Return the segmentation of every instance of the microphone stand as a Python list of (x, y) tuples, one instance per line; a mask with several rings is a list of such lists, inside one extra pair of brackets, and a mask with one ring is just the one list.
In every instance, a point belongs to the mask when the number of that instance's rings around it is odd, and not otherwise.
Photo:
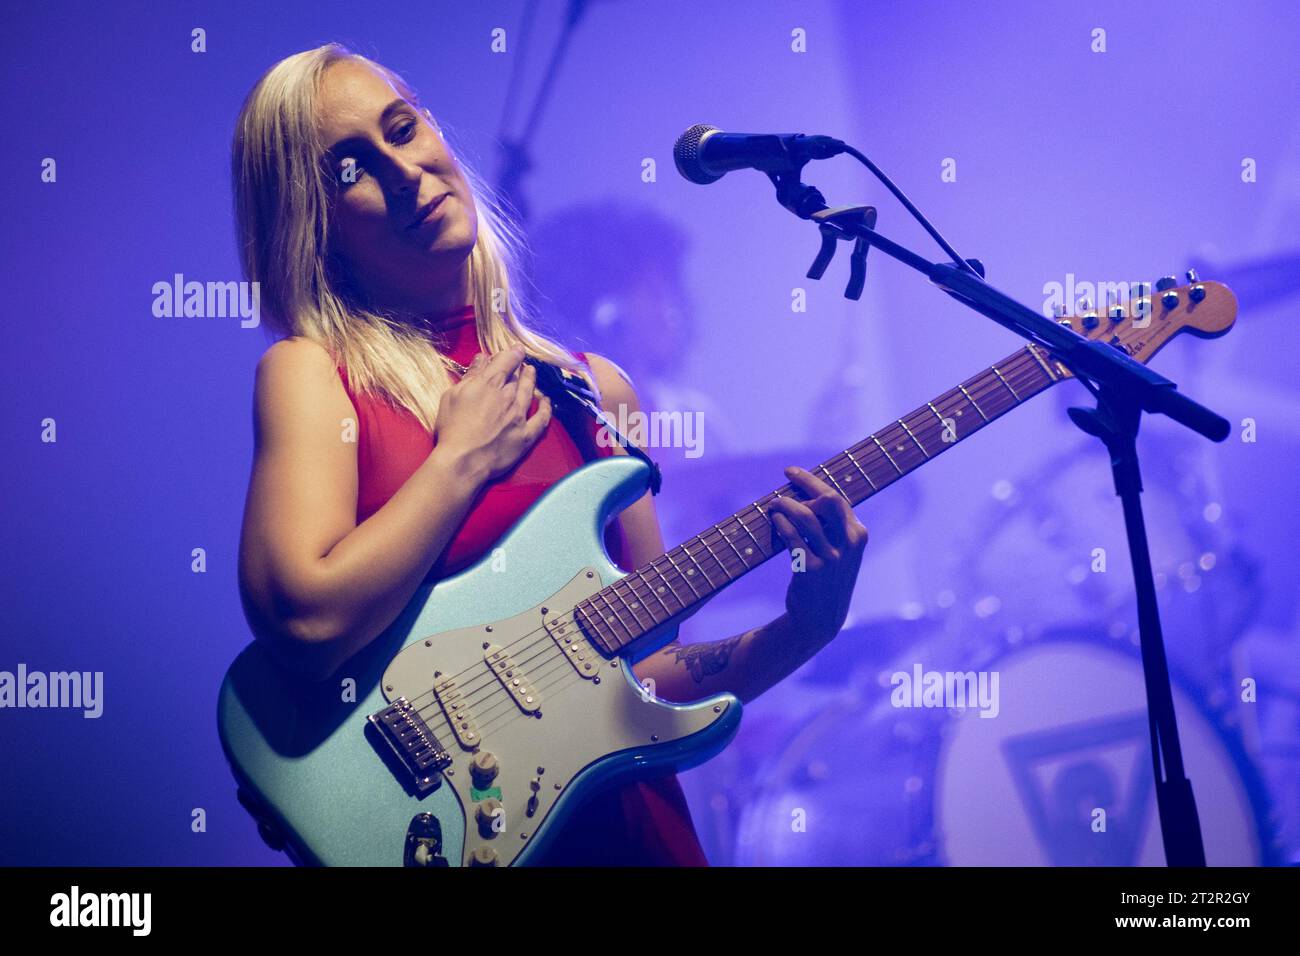
[(1184, 769), (1140, 495), (1142, 486), (1135, 440), (1143, 411), (1161, 413), (1217, 443), (1230, 434), (1229, 421), (1176, 391), (1174, 383), (1136, 361), (1118, 347), (1088, 339), (1016, 301), (983, 281), (983, 267), (974, 259), (963, 264), (931, 262), (874, 231), (875, 209), (858, 205), (829, 209), (820, 191), (799, 181), (803, 163), (794, 163), (790, 171), (767, 174), (776, 187), (778, 202), (797, 216), (817, 222), (823, 234), (823, 246), (808, 277), (821, 278), (838, 239), (855, 241), (855, 265), (846, 296), (858, 298), (867, 247), (873, 247), (919, 272), (963, 304), (1049, 351), (1092, 389), (1099, 402), (1096, 409), (1070, 408), (1070, 419), (1085, 432), (1101, 439), (1109, 453), (1117, 496), (1121, 499), (1134, 574), (1157, 806), (1167, 866), (1206, 867), (1204, 847), (1194, 795)]
[[(531, 208), (523, 192), (523, 177), (534, 167), (528, 148), (538, 128), (544, 108), (552, 90), (569, 45), (586, 11), (589, 0), (570, 0), (561, 32), (546, 67), (545, 72), (529, 110), (523, 130), (517, 138), (511, 138), (506, 132), (509, 115), (514, 102), (513, 91), (522, 57), (518, 60), (510, 82), (511, 89), (507, 96), (502, 118), (499, 138), (502, 161), (496, 180), (497, 190), (515, 210), (519, 221), (524, 223), (531, 217)], [(530, 5), (526, 15), (530, 22), (534, 10)], [(525, 23), (525, 38), (529, 24)]]

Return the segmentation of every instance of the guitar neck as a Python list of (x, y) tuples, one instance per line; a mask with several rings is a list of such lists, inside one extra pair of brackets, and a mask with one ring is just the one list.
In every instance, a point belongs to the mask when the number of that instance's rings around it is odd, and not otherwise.
[[(585, 632), (607, 655), (622, 653), (642, 637), (683, 616), (752, 569), (786, 549), (782, 538), (773, 530), (766, 508), (776, 496), (805, 497), (788, 482), (578, 604), (574, 616)], [(1071, 374), (1039, 347), (1029, 345), (811, 469), (854, 507), (1040, 392)]]

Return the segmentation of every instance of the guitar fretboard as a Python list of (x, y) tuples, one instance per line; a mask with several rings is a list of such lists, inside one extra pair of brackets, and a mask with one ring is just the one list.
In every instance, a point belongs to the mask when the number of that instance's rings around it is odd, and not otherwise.
[[(643, 636), (680, 616), (786, 548), (770, 522), (766, 507), (778, 496), (806, 497), (788, 482), (590, 597), (575, 607), (575, 619), (597, 646), (611, 656), (625, 650)], [(810, 470), (855, 506), (1070, 374), (1040, 348), (1029, 345)]]

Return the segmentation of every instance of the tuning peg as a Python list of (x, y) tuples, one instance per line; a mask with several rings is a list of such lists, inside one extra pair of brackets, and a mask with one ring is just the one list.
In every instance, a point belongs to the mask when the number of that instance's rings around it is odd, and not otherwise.
[(1196, 284), (1199, 280), (1198, 274), (1195, 268), (1189, 268), (1186, 273), (1187, 280), (1189, 284)]
[(1151, 303), (1150, 298), (1151, 284), (1146, 282), (1134, 282), (1130, 291), (1130, 304), (1132, 313), (1139, 321), (1139, 326), (1151, 312)]
[(1112, 304), (1109, 310), (1109, 317), (1112, 322), (1121, 322), (1125, 316), (1123, 307), (1118, 304)]
[(1067, 314), (1066, 306), (1062, 303), (1058, 303), (1053, 306), (1053, 316), (1058, 319), (1064, 318)]
[(1166, 309), (1172, 309), (1176, 307), (1178, 303), (1178, 294), (1173, 288), (1168, 288), (1162, 293), (1161, 300)]
[(1092, 307), (1092, 302), (1090, 297), (1085, 296), (1078, 301), (1078, 309), (1080, 313), (1091, 311)]
[(1176, 277), (1172, 276), (1166, 276), (1159, 279), (1156, 283), (1156, 287), (1157, 291), (1163, 292), (1173, 288), (1178, 284)]

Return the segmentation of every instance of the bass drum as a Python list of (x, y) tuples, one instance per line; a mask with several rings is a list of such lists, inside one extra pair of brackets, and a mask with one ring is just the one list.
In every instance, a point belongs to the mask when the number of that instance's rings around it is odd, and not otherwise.
[[(1009, 650), (984, 643), (978, 652), (957, 653), (949, 641), (921, 641), (868, 680), (863, 675), (830, 697), (763, 763), (758, 785), (741, 812), (733, 858), (737, 865), (771, 866), (1024, 865), (1160, 865), (1164, 862), (1154, 798), (1142, 669), (1136, 651), (1078, 632), (1046, 637)], [(1239, 743), (1175, 681), (1175, 697), (1184, 761), (1195, 795), (1210, 865), (1260, 865), (1276, 861), (1263, 790)], [(892, 706), (890, 673), (910, 672), (917, 663), (924, 670), (984, 671), (998, 675), (996, 717), (982, 718), (977, 708), (903, 708)], [(1093, 832), (1095, 808), (1105, 810), (1105, 832)]]
[[(963, 866), (1162, 866), (1166, 864), (1156, 807), (1143, 673), (1137, 649), (1058, 634), (1006, 655), (989, 666), (999, 677), (999, 711), (993, 720), (971, 713), (949, 724), (941, 746), (935, 781), (936, 834), (943, 864)], [(1239, 743), (1174, 680), (1173, 693), (1185, 771), (1192, 784), (1208, 863), (1212, 866), (1270, 865), (1276, 858), (1263, 786)]]

